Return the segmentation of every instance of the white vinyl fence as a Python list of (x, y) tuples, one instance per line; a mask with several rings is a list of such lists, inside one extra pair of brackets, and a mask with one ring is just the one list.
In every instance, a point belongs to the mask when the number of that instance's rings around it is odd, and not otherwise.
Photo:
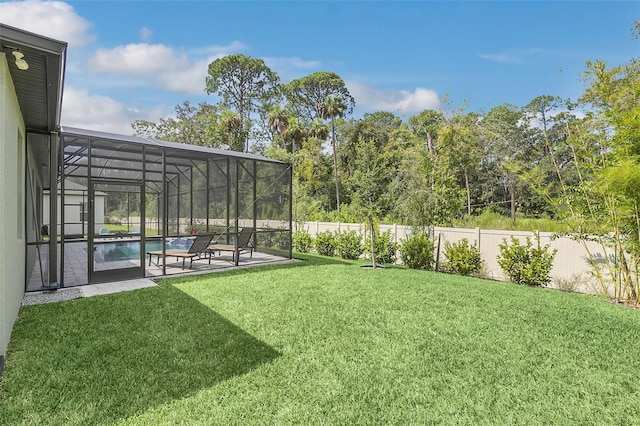
[[(600, 244), (593, 242), (584, 243), (567, 236), (554, 237), (554, 233), (544, 232), (539, 232), (541, 246), (549, 244), (550, 250), (557, 249), (551, 273), (552, 283), (554, 287), (589, 293), (601, 293), (600, 286), (593, 277), (592, 268), (589, 263), (589, 252), (593, 259), (603, 263), (609, 255)], [(530, 237), (535, 245), (534, 233), (525, 231), (510, 231), (433, 227), (433, 237), (436, 254), (440, 243), (440, 263), (445, 263), (444, 250), (446, 242), (454, 243), (464, 238), (479, 247), (485, 267), (482, 275), (487, 278), (503, 281), (509, 281), (496, 261), (500, 253), (499, 246), (504, 240), (510, 241), (510, 237), (514, 236), (522, 243), (526, 243), (526, 238)], [(326, 231), (339, 231), (343, 232), (352, 230), (361, 233), (364, 237), (365, 224), (351, 223), (306, 222), (298, 225), (297, 229), (304, 229), (313, 237), (319, 233)], [(395, 242), (401, 244), (412, 232), (412, 227), (397, 225), (378, 225), (381, 233), (390, 230)]]

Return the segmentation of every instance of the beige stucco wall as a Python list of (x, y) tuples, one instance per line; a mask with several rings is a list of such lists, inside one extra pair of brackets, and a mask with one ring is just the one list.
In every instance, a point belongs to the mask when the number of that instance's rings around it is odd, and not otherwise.
[[(86, 210), (89, 208), (88, 195), (78, 195), (76, 191), (66, 192), (65, 199), (65, 220), (64, 235), (79, 235), (88, 233), (88, 221), (85, 221), (84, 226), (80, 221), (80, 204), (84, 202)], [(104, 225), (104, 216), (105, 196), (97, 194), (95, 196), (95, 233)], [(49, 193), (43, 194), (43, 224), (49, 224)], [(62, 197), (58, 196), (57, 206), (58, 232), (62, 233), (61, 221), (61, 213)]]
[(18, 148), (18, 139), (22, 138), (21, 147), (25, 147), (25, 128), (5, 55), (0, 53), (0, 222), (0, 355), (5, 355), (11, 335), (12, 328), (17, 316), (24, 293), (25, 273), (25, 250), (24, 217), (19, 217), (18, 212), (24, 212), (25, 192), (24, 177), (20, 178), (19, 172), (24, 176), (25, 152), (19, 155)]

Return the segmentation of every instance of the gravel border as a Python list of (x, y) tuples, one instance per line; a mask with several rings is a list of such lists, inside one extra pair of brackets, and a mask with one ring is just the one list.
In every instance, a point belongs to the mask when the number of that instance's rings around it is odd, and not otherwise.
[(64, 289), (60, 289), (53, 291), (30, 292), (25, 294), (21, 305), (23, 306), (43, 304), (75, 299), (84, 297), (81, 290), (77, 288), (68, 288)]

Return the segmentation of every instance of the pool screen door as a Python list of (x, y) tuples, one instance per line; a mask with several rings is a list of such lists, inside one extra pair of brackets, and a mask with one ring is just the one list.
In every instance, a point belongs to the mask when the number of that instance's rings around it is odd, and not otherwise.
[(90, 198), (91, 205), (89, 210), (90, 220), (88, 242), (89, 254), (89, 283), (96, 283), (138, 278), (144, 277), (144, 223), (143, 188), (141, 182), (101, 181), (94, 180), (91, 185)]

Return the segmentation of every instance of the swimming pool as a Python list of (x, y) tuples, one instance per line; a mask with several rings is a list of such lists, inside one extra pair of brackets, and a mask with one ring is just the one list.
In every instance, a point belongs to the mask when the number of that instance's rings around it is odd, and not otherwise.
[[(135, 261), (140, 259), (140, 241), (112, 240), (103, 242), (94, 242), (94, 259), (97, 261), (107, 262), (129, 260)], [(166, 250), (188, 250), (194, 240), (187, 238), (178, 238), (173, 240), (168, 241), (166, 245)], [(162, 241), (146, 241), (144, 253), (151, 251), (162, 249)]]

